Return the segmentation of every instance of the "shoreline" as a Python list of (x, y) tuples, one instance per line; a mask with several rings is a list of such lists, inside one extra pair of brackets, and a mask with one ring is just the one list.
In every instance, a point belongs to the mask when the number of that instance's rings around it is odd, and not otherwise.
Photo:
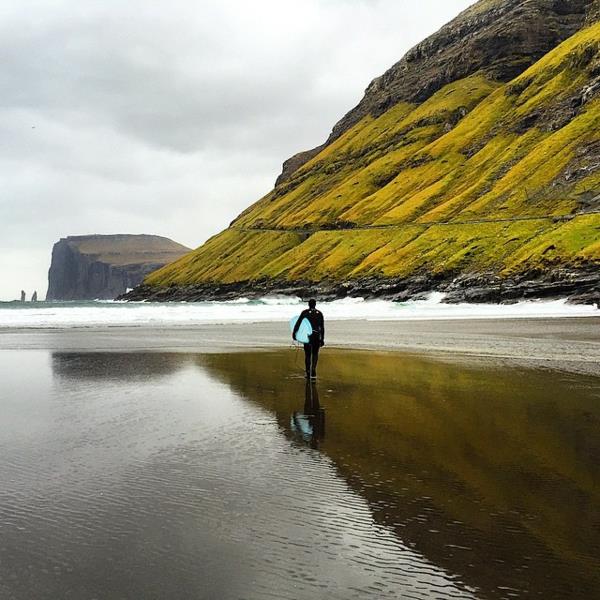
[[(327, 321), (326, 326), (326, 345), (323, 352), (326, 357), (327, 348), (411, 354), (447, 360), (491, 365), (506, 364), (528, 368), (541, 368), (600, 377), (600, 317), (567, 317), (563, 318), (469, 319), (392, 321), (356, 320)], [(292, 344), (287, 323), (271, 321), (256, 323), (237, 323), (214, 325), (138, 327), (127, 326), (43, 329), (0, 329), (0, 350), (49, 350), (53, 352), (155, 352), (222, 353), (253, 350), (290, 349)]]
[(296, 281), (269, 279), (228, 283), (167, 284), (160, 286), (142, 284), (115, 299), (121, 301), (142, 301), (156, 303), (235, 300), (241, 297), (253, 299), (271, 295), (296, 296), (306, 300), (314, 296), (319, 302), (359, 297), (369, 300), (387, 300), (398, 302), (421, 299), (432, 293), (443, 293), (446, 304), (471, 303), (504, 304), (528, 300), (552, 300), (565, 299), (575, 304), (588, 304), (600, 307), (600, 269), (598, 264), (592, 262), (576, 267), (563, 267), (546, 270), (536, 270), (508, 277), (501, 277), (495, 273), (462, 273), (420, 274), (402, 278), (375, 276), (344, 281)]

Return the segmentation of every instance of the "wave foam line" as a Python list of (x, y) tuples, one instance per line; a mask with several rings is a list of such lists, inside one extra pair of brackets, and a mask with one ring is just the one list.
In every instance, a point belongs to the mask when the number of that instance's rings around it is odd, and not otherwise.
[[(254, 300), (242, 299), (226, 302), (171, 303), (162, 304), (148, 303), (93, 302), (75, 303), (38, 303), (29, 306), (18, 303), (0, 303), (0, 328), (54, 328), (132, 326), (190, 326), (202, 324), (270, 322), (287, 321), (305, 306), (299, 298), (285, 298), (277, 297)], [(600, 316), (600, 311), (593, 306), (568, 304), (566, 300), (540, 301), (526, 301), (508, 305), (486, 304), (443, 304), (444, 294), (433, 293), (427, 299), (397, 303), (389, 301), (352, 298), (319, 303), (319, 307), (328, 320), (432, 320), (455, 319), (554, 318)]]

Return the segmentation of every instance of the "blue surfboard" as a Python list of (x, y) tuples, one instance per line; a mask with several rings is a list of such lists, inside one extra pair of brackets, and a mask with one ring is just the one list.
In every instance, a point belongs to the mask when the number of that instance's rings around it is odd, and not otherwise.
[[(302, 343), (309, 343), (309, 337), (312, 333), (312, 327), (308, 319), (304, 318), (301, 323), (296, 334), (296, 340)], [(290, 329), (293, 333), (296, 323), (300, 317), (299, 315), (294, 317), (290, 321)]]

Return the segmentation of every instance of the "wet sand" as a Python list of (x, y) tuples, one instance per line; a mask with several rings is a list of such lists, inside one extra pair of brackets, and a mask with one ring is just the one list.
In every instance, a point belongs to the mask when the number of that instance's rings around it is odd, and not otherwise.
[[(12, 600), (196, 598), (200, 600), (330, 600), (543, 598), (547, 600), (587, 600), (600, 594), (600, 551), (597, 533), (600, 480), (600, 381), (595, 377), (552, 371), (456, 364), (396, 352), (328, 350), (320, 362), (321, 376), (316, 385), (304, 384), (300, 353), (289, 349), (272, 349), (200, 353), (181, 352), (186, 332), (176, 352), (128, 351), (1, 350), (0, 441), (0, 597)], [(90, 345), (99, 338), (88, 331)], [(134, 334), (129, 344), (143, 341)]]
[[(511, 364), (537, 368), (546, 368), (582, 374), (600, 376), (600, 318), (444, 320), (416, 321), (327, 321), (327, 348), (375, 349), (400, 351), (469, 363)], [(190, 327), (132, 327), (20, 330), (0, 329), (0, 349), (35, 349), (88, 351), (213, 352), (258, 348), (264, 349), (289, 347), (291, 342), (287, 323), (271, 323), (202, 325)]]

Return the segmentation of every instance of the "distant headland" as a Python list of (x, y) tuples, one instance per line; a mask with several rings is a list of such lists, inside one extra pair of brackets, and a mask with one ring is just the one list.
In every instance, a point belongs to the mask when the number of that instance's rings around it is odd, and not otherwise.
[(147, 275), (156, 270), (188, 253), (190, 249), (168, 238), (152, 235), (114, 234), (116, 235), (95, 235), (71, 236), (60, 239), (53, 247), (51, 264), (48, 275), (48, 289), (46, 300), (78, 300), (111, 299), (140, 284)]

